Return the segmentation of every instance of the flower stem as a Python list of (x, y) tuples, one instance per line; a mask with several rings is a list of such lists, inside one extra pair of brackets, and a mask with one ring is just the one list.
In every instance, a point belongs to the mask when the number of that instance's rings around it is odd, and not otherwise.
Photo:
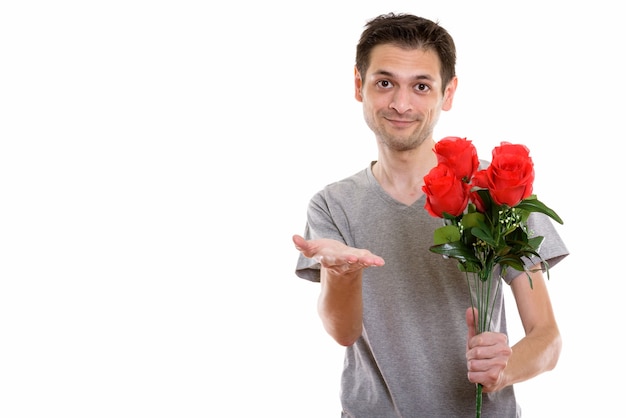
[(479, 383), (479, 384), (476, 385), (476, 418), (480, 418), (481, 417), (482, 407), (482, 397), (483, 385)]

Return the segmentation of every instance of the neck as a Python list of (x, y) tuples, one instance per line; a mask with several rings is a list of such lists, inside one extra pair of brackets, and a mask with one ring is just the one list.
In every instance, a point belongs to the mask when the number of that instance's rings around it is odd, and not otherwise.
[(385, 191), (395, 199), (405, 204), (410, 205), (422, 196), (423, 177), (437, 164), (436, 156), (432, 150), (434, 147), (434, 141), (430, 141), (419, 148), (409, 152), (395, 153), (379, 153), (379, 160), (373, 165), (372, 170), (374, 176)]

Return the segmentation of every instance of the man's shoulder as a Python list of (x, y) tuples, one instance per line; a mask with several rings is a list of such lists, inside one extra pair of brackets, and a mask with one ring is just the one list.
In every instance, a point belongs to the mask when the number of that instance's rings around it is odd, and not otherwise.
[(369, 178), (371, 175), (371, 164), (369, 166), (343, 178), (326, 185), (324, 189), (334, 189), (346, 187), (353, 187), (356, 185), (366, 185), (370, 184)]
[(328, 199), (328, 198), (341, 199), (341, 197), (352, 195), (369, 187), (368, 169), (366, 168), (346, 177), (328, 184), (321, 189), (317, 194), (319, 196)]

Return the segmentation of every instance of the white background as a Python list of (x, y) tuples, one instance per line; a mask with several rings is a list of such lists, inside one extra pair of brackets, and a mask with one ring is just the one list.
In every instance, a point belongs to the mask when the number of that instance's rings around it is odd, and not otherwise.
[(566, 220), (560, 230), (573, 254), (552, 271), (549, 286), (565, 343), (557, 369), (516, 387), (526, 417), (617, 416), (623, 403), (623, 241), (624, 64), (621, 58), (626, 33), (617, 2), (375, 1), (256, 2), (130, 1), (6, 1), (0, 7), (0, 407), (1, 417), (339, 417), (338, 388), (343, 352), (322, 330), (315, 308), (318, 286), (294, 277), (296, 255), (290, 236), (303, 231), (307, 201), (321, 187), (364, 168), (376, 155), (374, 138), (366, 127), (352, 90), (354, 48), (366, 20), (389, 11), (412, 12), (438, 21), (451, 32), (457, 43), (459, 85), (453, 109), (442, 115), (436, 136), (465, 136), (473, 140), (481, 157), (490, 158), (491, 149), (503, 140), (528, 144), (536, 166), (535, 192)]

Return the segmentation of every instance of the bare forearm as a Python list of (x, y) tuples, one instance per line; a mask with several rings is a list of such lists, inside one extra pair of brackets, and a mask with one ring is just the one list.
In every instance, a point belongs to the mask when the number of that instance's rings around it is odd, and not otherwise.
[(362, 274), (360, 271), (349, 276), (339, 276), (330, 274), (324, 269), (322, 270), (321, 289), (320, 296), (318, 302), (318, 311), (323, 323), (325, 329), (338, 343), (344, 346), (348, 346), (354, 343), (360, 336), (362, 332)]
[(544, 372), (552, 370), (556, 365), (560, 355), (562, 343), (559, 329), (557, 325), (548, 294), (545, 280), (539, 266), (535, 266), (531, 271), (533, 287), (528, 286), (528, 279), (525, 273), (521, 273), (519, 277), (513, 280), (512, 287), (518, 306), (525, 332), (525, 336), (512, 347), (512, 354), (504, 371), (505, 386), (527, 380)]
[(505, 386), (525, 381), (545, 372), (552, 370), (556, 365), (560, 355), (562, 343), (560, 334), (556, 326), (551, 329), (529, 334), (512, 347), (513, 352), (505, 369), (503, 382)]

